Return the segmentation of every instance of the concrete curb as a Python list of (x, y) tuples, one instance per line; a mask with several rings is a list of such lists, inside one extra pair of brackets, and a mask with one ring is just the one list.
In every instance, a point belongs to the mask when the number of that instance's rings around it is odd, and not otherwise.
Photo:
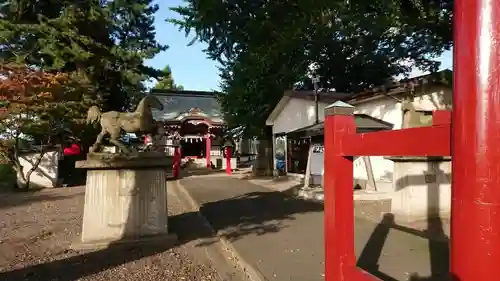
[(200, 206), (189, 193), (185, 187), (180, 183), (180, 180), (177, 180), (176, 183), (181, 194), (189, 205), (192, 210), (196, 210), (200, 215), (203, 221), (205, 227), (207, 227), (219, 240), (224, 247), (220, 250), (223, 255), (231, 255), (227, 258), (233, 259), (236, 263), (246, 275), (250, 281), (267, 281), (267, 279), (256, 269), (247, 262), (238, 252), (233, 246), (231, 242), (224, 237), (221, 233), (216, 231), (205, 216), (200, 211)]

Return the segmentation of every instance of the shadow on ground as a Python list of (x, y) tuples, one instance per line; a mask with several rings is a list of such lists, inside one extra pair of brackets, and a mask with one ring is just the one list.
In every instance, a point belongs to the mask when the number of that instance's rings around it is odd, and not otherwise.
[[(424, 238), (428, 239), (429, 243), (429, 247), (431, 268), (431, 276), (427, 277), (423, 277), (413, 274), (409, 276), (409, 281), (445, 281), (449, 280), (449, 244), (448, 238), (444, 235), (439, 235), (433, 230), (421, 231), (395, 224), (394, 218), (394, 214), (385, 214), (380, 223), (376, 226), (358, 259), (357, 266), (361, 268), (380, 279), (386, 281), (398, 281), (380, 271), (378, 262), (382, 253), (383, 248), (391, 229), (402, 231)], [(429, 230), (433, 227), (438, 227), (438, 222), (435, 220), (429, 223)]]
[[(420, 276), (417, 274), (410, 274), (406, 280), (413, 281), (459, 281), (454, 277), (450, 276), (449, 267), (450, 258), (449, 237), (445, 234), (443, 220), (440, 215), (440, 192), (439, 187), (441, 183), (437, 181), (428, 181), (426, 202), (427, 206), (427, 228), (423, 231), (396, 224), (394, 214), (386, 213), (374, 229), (357, 260), (357, 266), (363, 269), (378, 278), (385, 281), (397, 281), (392, 277), (379, 270), (379, 260), (382, 254), (384, 246), (387, 241), (390, 231), (396, 230), (427, 239), (429, 254), (430, 272), (430, 276)], [(426, 175), (407, 175), (403, 179), (399, 179), (397, 185), (399, 189), (409, 188), (409, 182), (422, 182), (422, 178)], [(428, 167), (426, 172), (429, 174), (446, 175), (436, 163), (428, 162)]]
[[(274, 192), (270, 191), (254, 192), (236, 196), (227, 199), (203, 203), (200, 212), (210, 220), (213, 228), (230, 241), (235, 241), (247, 235), (263, 235), (280, 231), (286, 227), (287, 221), (295, 220), (295, 215), (310, 212), (323, 212), (323, 205), (319, 203), (300, 199), (293, 196), (293, 189), (285, 192)], [(107, 249), (87, 253), (28, 267), (0, 273), (0, 280), (53, 280), (70, 281), (94, 274), (113, 267), (169, 250), (173, 245), (166, 245), (159, 243), (151, 243), (138, 246), (129, 247), (122, 245), (113, 245)], [(433, 221), (428, 230), (424, 232), (396, 225), (392, 214), (386, 214), (371, 235), (358, 259), (358, 266), (384, 281), (396, 281), (392, 278), (379, 271), (378, 262), (388, 235), (392, 228), (423, 237), (441, 237), (441, 239), (429, 240), (431, 267), (432, 274), (428, 277), (410, 276), (410, 281), (443, 281), (448, 280), (448, 245), (446, 236), (442, 232), (442, 227), (439, 220)], [(214, 242), (214, 233), (206, 226), (199, 212), (188, 212), (169, 218), (170, 226), (179, 236), (180, 241), (177, 245), (201, 238), (204, 242), (197, 246), (204, 246)]]
[[(74, 281), (124, 264), (161, 253), (179, 245), (180, 244), (168, 239), (164, 240), (159, 239), (154, 241), (134, 240), (135, 237), (125, 237), (121, 240), (113, 243), (104, 249), (93, 251), (83, 251), (63, 250), (58, 253), (42, 258), (44, 260), (50, 260), (43, 263), (29, 266), (4, 272), (0, 272), (0, 280), (11, 281), (16, 281), (20, 280), (31, 281), (53, 280), (62, 281)], [(70, 195), (62, 195), (58, 197), (51, 197), (51, 193), (46, 196), (38, 194), (31, 194), (32, 197), (23, 197), (24, 203), (45, 200), (67, 199), (72, 196), (82, 196), (85, 189), (81, 189), (80, 191)], [(134, 220), (127, 219), (125, 228), (138, 228)], [(128, 219), (133, 216), (129, 214), (135, 213), (139, 210), (131, 210), (138, 206), (134, 203), (129, 210)], [(131, 240), (135, 241), (131, 243), (122, 243)], [(13, 204), (12, 200), (8, 201)], [(80, 237), (73, 237), (76, 239)]]
[(169, 249), (172, 245), (168, 246), (157, 243), (153, 243), (139, 246), (133, 246), (113, 245), (106, 249), (70, 257), (41, 264), (31, 266), (15, 270), (0, 273), (0, 280), (11, 281), (23, 280), (28, 281), (54, 280), (61, 281), (72, 281), (98, 273), (104, 270), (160, 253)]
[(221, 174), (225, 173), (225, 170), (221, 169), (208, 169), (202, 168), (196, 169), (190, 168), (186, 168), (181, 170), (181, 174), (183, 178), (194, 176), (212, 175), (217, 174)]
[(8, 193), (5, 193), (0, 196), (0, 209), (10, 208), (14, 207), (27, 205), (39, 202), (49, 202), (68, 199), (68, 198), (82, 195), (78, 191), (71, 195), (59, 195), (55, 194), (49, 190), (33, 189), (29, 189), (25, 191), (16, 191)]
[[(282, 192), (266, 191), (262, 192), (252, 192), (222, 200), (202, 202), (200, 211), (208, 220), (218, 234), (232, 242), (240, 239), (248, 235), (262, 235), (277, 232), (287, 227), (287, 221), (294, 220), (297, 214), (313, 212), (323, 212), (323, 204), (317, 202), (296, 198), (297, 185), (286, 191)], [(437, 218), (429, 219), (429, 227), (425, 232), (395, 224), (394, 214), (386, 214), (382, 220), (375, 228), (358, 259), (358, 267), (362, 268), (371, 274), (385, 281), (397, 281), (379, 270), (379, 260), (390, 230), (396, 230), (401, 231), (427, 239), (429, 244), (431, 271), (431, 277), (422, 277), (411, 275), (408, 280), (415, 281), (447, 281), (449, 268), (448, 239), (443, 231), (441, 219)], [(196, 222), (200, 216), (200, 212), (189, 212), (173, 219), (172, 223), (176, 225), (190, 225), (191, 229), (188, 235), (180, 238), (184, 241), (213, 237), (213, 232), (197, 229)], [(199, 245), (203, 246), (213, 242), (213, 239)], [(209, 184), (208, 179), (204, 179), (204, 184)]]
[[(268, 233), (277, 232), (286, 227), (285, 221), (290, 220), (295, 220), (294, 215), (309, 212), (323, 212), (323, 206), (314, 202), (298, 199), (281, 192), (254, 192), (243, 195), (214, 202), (209, 202), (202, 205), (200, 209), (201, 213), (210, 220), (211, 226), (222, 236), (232, 242), (250, 234), (263, 235)], [(184, 214), (185, 218), (177, 218), (180, 219), (188, 220), (198, 216), (197, 212)]]

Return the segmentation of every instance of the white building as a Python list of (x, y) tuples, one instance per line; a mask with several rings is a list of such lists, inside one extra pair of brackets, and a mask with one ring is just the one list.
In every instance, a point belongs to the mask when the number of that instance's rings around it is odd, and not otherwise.
[[(359, 132), (360, 126), (377, 127), (376, 123), (381, 124), (380, 129), (389, 123), (393, 129), (397, 129), (430, 125), (432, 121), (432, 111), (440, 109), (451, 109), (452, 102), (451, 71), (445, 70), (434, 74), (422, 76), (384, 86), (374, 88), (367, 91), (353, 94), (337, 93), (320, 93), (318, 105), (318, 117), (320, 124), (316, 127), (322, 127), (321, 123), (324, 119), (324, 107), (338, 100), (345, 102), (355, 107), (356, 121)], [(296, 169), (291, 162), (296, 162), (290, 152), (290, 145), (297, 140), (291, 140), (291, 136), (302, 128), (314, 125), (316, 108), (313, 92), (298, 92), (286, 92), (283, 97), (267, 119), (266, 124), (272, 127), (273, 135), (280, 140), (275, 142), (274, 151), (278, 156), (275, 160), (275, 166), (282, 162), (279, 157), (281, 151), (285, 156), (285, 171), (304, 175), (304, 159), (307, 163), (305, 151), (309, 145), (306, 140), (298, 140), (304, 142), (302, 161), (300, 169)], [(361, 157), (357, 158), (354, 163), (354, 176), (355, 184), (359, 184), (362, 188), (374, 181), (374, 189), (379, 192), (393, 193), (397, 191), (401, 193), (401, 188), (397, 186), (402, 182), (399, 178), (395, 181), (395, 176), (401, 177), (402, 171), (395, 169), (396, 162), (383, 157), (373, 156), (367, 161)], [(320, 183), (323, 166), (323, 157), (319, 150), (311, 158), (311, 171), (314, 183)], [(400, 208), (412, 208), (408, 201), (408, 194), (399, 194), (400, 198), (392, 201), (395, 209), (399, 203)], [(441, 205), (446, 209), (449, 204), (443, 201), (449, 200), (449, 181), (444, 179), (447, 188), (445, 194), (441, 194)], [(411, 166), (405, 165), (406, 170), (418, 170), (420, 166), (415, 164)], [(442, 169), (449, 175), (449, 162)], [(414, 192), (415, 188), (408, 188), (404, 192)], [(418, 195), (412, 194), (413, 198), (426, 195), (424, 194)], [(372, 174), (365, 164), (371, 165)], [(417, 172), (422, 176), (423, 170)], [(372, 180), (368, 175), (373, 174)]]

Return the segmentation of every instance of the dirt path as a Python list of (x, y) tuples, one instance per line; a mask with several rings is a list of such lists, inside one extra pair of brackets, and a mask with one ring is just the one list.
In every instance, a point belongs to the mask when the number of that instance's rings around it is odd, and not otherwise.
[[(122, 247), (83, 253), (67, 249), (71, 242), (79, 236), (83, 209), (84, 189), (80, 188), (64, 188), (31, 193), (0, 194), (0, 280), (48, 280), (138, 280), (142, 281), (151, 280), (219, 280), (218, 275), (208, 260), (199, 257), (194, 254), (189, 244), (179, 246), (172, 249), (167, 249), (160, 246)], [(177, 215), (182, 211), (178, 201), (169, 197), (169, 215)]]

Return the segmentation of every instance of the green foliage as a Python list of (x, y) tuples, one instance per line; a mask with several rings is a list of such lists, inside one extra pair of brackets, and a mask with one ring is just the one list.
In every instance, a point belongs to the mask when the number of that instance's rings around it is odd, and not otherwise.
[(162, 71), (162, 75), (160, 79), (157, 80), (159, 81), (155, 84), (154, 89), (163, 90), (182, 90), (184, 89), (182, 85), (176, 85), (172, 76), (171, 68), (170, 68), (167, 64)]
[(16, 174), (11, 164), (5, 164), (1, 162), (1, 157), (0, 160), (0, 191), (11, 190), (14, 185), (15, 185), (16, 179)]
[[(0, 161), (4, 164), (11, 164), (17, 175), (20, 185), (30, 186), (30, 176), (41, 162), (47, 146), (64, 142), (69, 136), (81, 133), (88, 106), (99, 102), (99, 96), (88, 96), (93, 92), (90, 85), (77, 73), (46, 72), (34, 67), (29, 67), (21, 63), (0, 63), (0, 128)], [(33, 151), (36, 147), (39, 154), (26, 174), (19, 160), (19, 153), (24, 150)]]
[[(339, 1), (311, 0), (272, 1), (268, 0), (246, 1), (229, 1), (215, 0), (207, 1), (185, 0), (183, 6), (171, 9), (181, 15), (181, 20), (168, 20), (185, 30), (187, 36), (194, 31), (194, 39), (208, 43), (207, 54), (222, 64), (221, 74), (223, 94), (220, 99), (230, 125), (246, 125), (251, 135), (261, 133), (266, 118), (285, 90), (294, 87), (312, 89), (312, 82), (308, 74), (310, 65), (316, 64), (315, 74), (320, 77), (320, 86), (324, 88), (334, 88), (338, 91), (346, 92), (355, 91), (384, 83), (389, 76), (409, 73), (412, 65), (425, 70), (436, 70), (439, 64), (434, 59), (451, 46), (451, 16), (453, 0), (422, 1), (378, 0), (374, 1), (346, 0)], [(412, 64), (404, 65), (405, 60)]]
[(84, 124), (88, 106), (99, 104), (100, 96), (90, 96), (86, 93), (92, 92), (91, 86), (76, 73), (54, 73), (46, 72), (22, 65), (11, 63), (9, 64), (0, 64), (0, 76), (5, 77), (0, 84), (0, 134), (2, 138), (2, 143), (17, 142), (21, 133), (31, 137), (37, 143), (50, 143), (64, 129), (78, 128), (80, 124)]
[(145, 90), (144, 81), (152, 77), (158, 77), (158, 71), (144, 65), (144, 60), (153, 58), (159, 51), (167, 49), (155, 40), (155, 31), (153, 26), (154, 14), (158, 9), (158, 5), (152, 5), (152, 0), (124, 0), (102, 1), (93, 0), (73, 1), (60, 1), (10, 0), (0, 7), (0, 58), (4, 61), (23, 63), (48, 71), (84, 73), (95, 86), (95, 90), (105, 98), (105, 109), (123, 110), (131, 105), (135, 95), (141, 95)]

